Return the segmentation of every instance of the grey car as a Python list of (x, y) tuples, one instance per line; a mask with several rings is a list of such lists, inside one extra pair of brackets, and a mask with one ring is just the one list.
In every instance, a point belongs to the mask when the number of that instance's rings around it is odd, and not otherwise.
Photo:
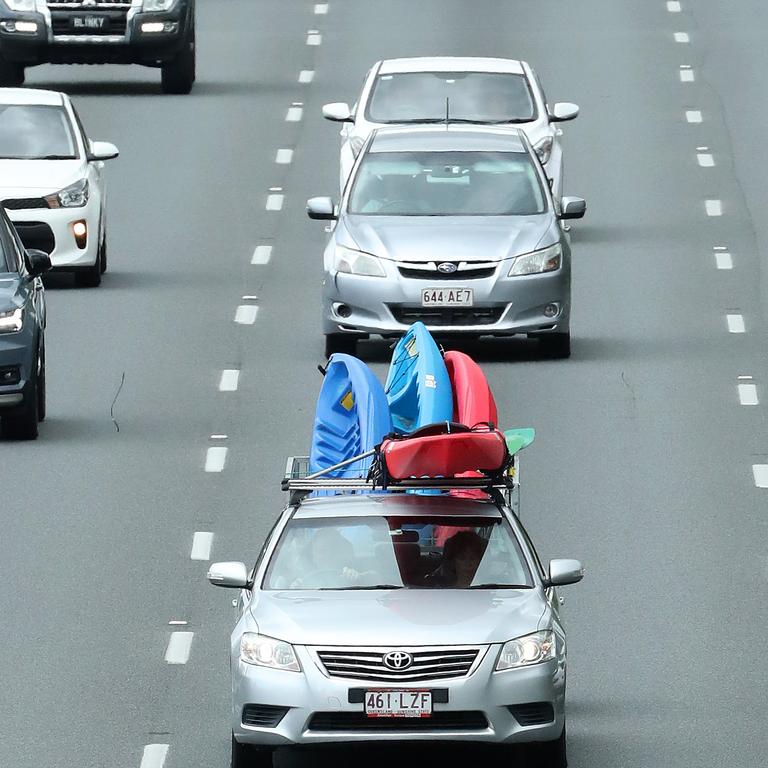
[(232, 768), (272, 766), (273, 751), (281, 746), (371, 742), (456, 741), (496, 744), (501, 749), (529, 752), (527, 765), (554, 768), (566, 767), (566, 638), (556, 586), (578, 582), (584, 574), (578, 560), (552, 560), (545, 570), (518, 518), (498, 494), (479, 498), (385, 493), (294, 499), (280, 516), (252, 570), (240, 562), (212, 563), (207, 577), (213, 585), (239, 589), (238, 620), (231, 637), (232, 723)]
[(583, 217), (586, 205), (583, 199), (571, 197), (554, 200), (543, 168), (525, 133), (517, 129), (446, 125), (442, 127), (381, 128), (373, 132), (360, 152), (338, 207), (328, 196), (308, 200), (308, 217), (336, 221), (324, 255), (323, 322), (327, 353), (354, 352), (357, 340), (373, 335), (400, 336), (415, 321), (420, 320), (435, 334), (472, 337), (525, 335), (540, 338), (552, 356), (567, 357), (570, 353), (570, 242), (561, 220)]

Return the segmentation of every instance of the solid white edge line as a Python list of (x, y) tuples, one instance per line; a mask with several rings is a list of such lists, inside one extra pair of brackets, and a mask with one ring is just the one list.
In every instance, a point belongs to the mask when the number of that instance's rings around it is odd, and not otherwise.
[(165, 661), (169, 664), (178, 665), (187, 663), (190, 655), (192, 642), (195, 633), (188, 631), (179, 631), (171, 633), (165, 655)]
[(705, 201), (705, 206), (706, 214), (711, 217), (717, 217), (722, 215), (722, 204), (721, 200), (717, 199), (710, 199)]
[(757, 392), (757, 386), (752, 383), (741, 383), (737, 385), (738, 389), (740, 404), (744, 406), (754, 406), (759, 405), (759, 400)]
[(224, 369), (221, 373), (219, 384), (219, 391), (226, 392), (230, 392), (237, 391), (239, 383), (240, 370), (236, 369)]
[(759, 488), (768, 488), (768, 464), (753, 464), (752, 466), (754, 481), (755, 485)]
[(274, 193), (268, 195), (266, 202), (265, 209), (268, 211), (279, 211), (282, 209), (284, 200), (284, 195), (279, 193)]
[(211, 532), (194, 532), (192, 547), (189, 559), (206, 561), (210, 560), (210, 557), (214, 534)]
[(265, 265), (271, 260), (272, 250), (272, 245), (260, 245), (255, 248), (251, 261), (251, 264), (258, 265)]
[(697, 158), (698, 164), (702, 167), (714, 167), (715, 163), (713, 155), (710, 153), (697, 153)]
[(288, 122), (298, 122), (302, 119), (303, 113), (303, 108), (299, 107), (291, 106), (287, 111), (285, 120)]
[(140, 765), (140, 768), (163, 768), (169, 748), (169, 744), (163, 744), (156, 743), (146, 745), (144, 748)]
[(315, 74), (313, 70), (303, 70), (299, 72), (298, 81), (300, 83), (311, 83), (314, 78), (314, 74)]
[(258, 313), (258, 305), (239, 305), (237, 308), (234, 319), (235, 323), (246, 325), (250, 325), (254, 324)]
[(742, 314), (735, 313), (731, 314), (726, 314), (726, 320), (729, 333), (745, 333), (745, 322)]
[(276, 164), (291, 164), (293, 155), (293, 150), (287, 148), (277, 149), (275, 160)]
[(731, 270), (733, 267), (733, 263), (731, 254), (727, 252), (716, 252), (715, 254), (716, 268), (722, 270)]
[(702, 112), (698, 110), (689, 110), (685, 112), (687, 122), (692, 123), (700, 123), (703, 121)]
[(211, 446), (206, 450), (205, 471), (211, 473), (215, 473), (222, 472), (226, 463), (228, 448), (223, 446)]

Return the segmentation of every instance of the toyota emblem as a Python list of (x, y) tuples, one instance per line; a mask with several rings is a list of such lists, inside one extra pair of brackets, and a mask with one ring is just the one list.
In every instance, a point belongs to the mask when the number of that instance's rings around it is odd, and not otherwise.
[(437, 265), (437, 270), (442, 273), (446, 274), (450, 274), (456, 272), (458, 268), (456, 264), (449, 262), (444, 262)]
[(408, 668), (412, 665), (413, 661), (412, 655), (406, 652), (398, 651), (393, 651), (383, 655), (383, 661), (384, 665), (393, 670), (403, 670)]

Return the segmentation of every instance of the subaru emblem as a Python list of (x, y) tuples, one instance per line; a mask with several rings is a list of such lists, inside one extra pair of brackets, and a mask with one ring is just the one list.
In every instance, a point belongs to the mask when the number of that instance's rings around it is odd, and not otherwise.
[(399, 651), (393, 651), (383, 655), (383, 661), (384, 665), (393, 670), (403, 670), (409, 668), (413, 662), (413, 658), (410, 653)]
[(458, 268), (456, 264), (449, 262), (444, 262), (437, 265), (437, 270), (442, 273), (446, 274), (450, 274), (456, 272)]

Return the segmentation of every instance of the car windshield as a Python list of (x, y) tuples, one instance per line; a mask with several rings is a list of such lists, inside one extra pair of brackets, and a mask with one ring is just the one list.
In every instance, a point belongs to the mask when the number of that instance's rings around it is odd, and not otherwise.
[(286, 526), (267, 570), (263, 584), (264, 590), (350, 590), (406, 588), (435, 589), (530, 588), (532, 584), (530, 573), (513, 531), (505, 519), (494, 517), (443, 517), (436, 515), (407, 518), (384, 516), (293, 520)]
[(525, 76), (505, 73), (461, 72), (419, 72), (380, 75), (376, 80), (367, 106), (366, 117), (370, 122), (385, 124), (445, 120), (447, 107), (450, 120), (494, 123), (507, 122), (527, 122), (536, 118), (535, 105)]
[(0, 105), (0, 159), (78, 159), (78, 151), (68, 114), (63, 107), (39, 105)]
[(348, 213), (374, 215), (450, 216), (530, 215), (543, 213), (546, 209), (545, 197), (537, 171), (528, 153), (514, 152), (470, 151), (428, 152), (373, 152), (364, 156), (356, 176), (347, 207)]

